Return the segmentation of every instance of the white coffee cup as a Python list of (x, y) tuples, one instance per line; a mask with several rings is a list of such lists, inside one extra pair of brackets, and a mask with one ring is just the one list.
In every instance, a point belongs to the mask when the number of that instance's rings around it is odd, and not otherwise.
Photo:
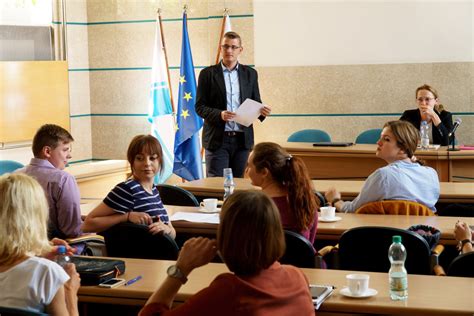
[(365, 293), (366, 293), (369, 288), (369, 280), (370, 276), (365, 274), (348, 274), (350, 275), (346, 275), (347, 285), (348, 288), (350, 293), (355, 296), (359, 296), (364, 294)]
[(210, 212), (214, 212), (217, 210), (217, 206), (218, 200), (215, 198), (209, 198), (207, 199), (203, 199), (203, 200), (200, 204), (200, 206), (204, 208), (206, 211)]
[(328, 219), (332, 219), (335, 217), (335, 213), (336, 209), (335, 207), (328, 206), (326, 207), (320, 207), (321, 214), (322, 218)]

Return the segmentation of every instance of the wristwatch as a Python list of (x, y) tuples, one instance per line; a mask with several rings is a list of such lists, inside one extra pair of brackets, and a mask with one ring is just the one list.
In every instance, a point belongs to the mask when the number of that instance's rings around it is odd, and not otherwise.
[(331, 203), (334, 207), (336, 205), (334, 204), (340, 201), (343, 201), (339, 198), (335, 198)]
[(171, 265), (167, 270), (168, 277), (169, 276), (175, 278), (181, 281), (182, 284), (185, 284), (188, 280), (187, 278), (182, 272), (176, 265)]

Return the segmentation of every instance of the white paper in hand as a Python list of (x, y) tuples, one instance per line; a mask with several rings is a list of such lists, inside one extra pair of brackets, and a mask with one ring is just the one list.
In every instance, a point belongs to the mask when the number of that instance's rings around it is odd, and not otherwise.
[(251, 125), (261, 114), (260, 111), (264, 106), (263, 104), (248, 98), (239, 106), (239, 108), (235, 111), (236, 115), (233, 120), (238, 123), (247, 127)]

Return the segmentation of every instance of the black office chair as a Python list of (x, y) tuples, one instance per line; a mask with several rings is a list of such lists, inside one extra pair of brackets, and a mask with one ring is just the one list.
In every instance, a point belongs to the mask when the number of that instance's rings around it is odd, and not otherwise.
[(286, 248), (285, 252), (283, 256), (279, 261), (284, 264), (290, 264), (302, 268), (316, 268), (315, 257), (316, 253), (312, 245), (306, 238), (301, 235), (297, 233), (292, 231), (284, 230), (286, 244)]
[(29, 311), (21, 309), (6, 307), (1, 307), (0, 305), (0, 315), (3, 316), (46, 316), (49, 314), (38, 312)]
[(131, 223), (122, 223), (112, 227), (100, 234), (104, 236), (108, 256), (115, 257), (132, 258), (149, 259), (176, 260), (179, 252), (179, 248), (173, 238), (165, 234), (158, 234), (154, 235), (150, 234), (146, 225), (142, 225)]
[(453, 260), (449, 266), (447, 276), (467, 277), (474, 277), (474, 252), (471, 252), (460, 255)]
[(194, 195), (190, 192), (184, 189), (177, 186), (170, 185), (164, 184), (157, 185), (157, 186), (162, 202), (167, 205), (190, 206), (199, 206), (199, 203)]
[(319, 201), (319, 205), (322, 207), (326, 205), (327, 202), (324, 196), (321, 192), (318, 191), (314, 191), (315, 194)]
[(370, 271), (375, 272), (388, 272), (390, 268), (390, 263), (388, 257), (388, 252), (389, 248), (392, 243), (392, 236), (399, 235), (402, 237), (402, 243), (405, 247), (407, 252), (407, 258), (405, 262), (405, 267), (410, 274), (423, 274), (427, 275), (432, 274), (433, 268), (438, 262), (438, 254), (430, 251), (430, 247), (425, 239), (416, 233), (402, 229), (386, 227), (358, 227), (346, 231), (340, 237), (337, 254), (338, 258), (338, 268), (342, 270)]

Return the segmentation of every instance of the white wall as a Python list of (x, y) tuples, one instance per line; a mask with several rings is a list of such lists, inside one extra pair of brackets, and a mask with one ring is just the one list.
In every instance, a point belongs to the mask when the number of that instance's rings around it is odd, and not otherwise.
[(256, 67), (275, 66), (369, 64), (422, 63), (437, 62), (474, 62), (473, 18), (474, 14), (474, 5), (472, 0), (416, 1), (386, 1), (382, 0), (364, 1), (347, 0), (343, 1), (296, 1), (254, 0), (255, 54)]

